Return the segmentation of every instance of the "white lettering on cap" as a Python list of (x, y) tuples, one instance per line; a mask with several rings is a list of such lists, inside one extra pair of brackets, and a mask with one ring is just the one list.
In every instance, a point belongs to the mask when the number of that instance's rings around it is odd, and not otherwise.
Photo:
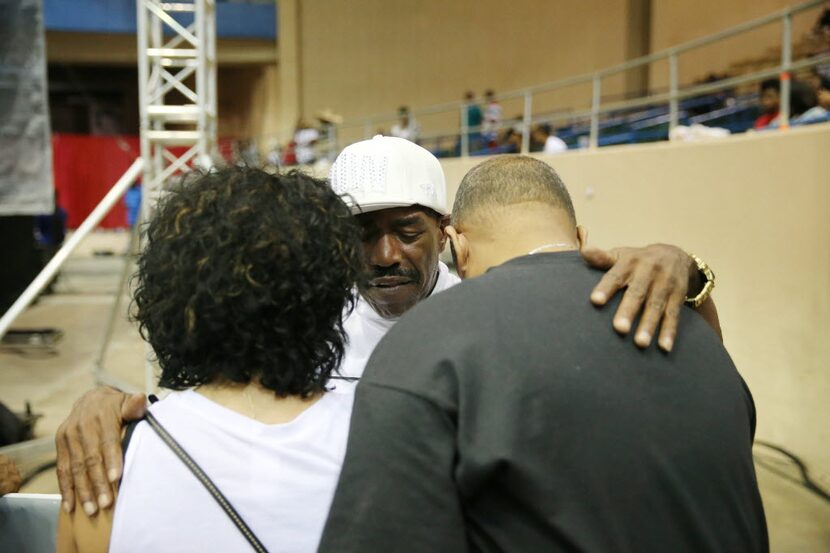
[(338, 157), (333, 170), (331, 186), (337, 194), (350, 194), (357, 195), (364, 194), (368, 191), (375, 193), (387, 193), (387, 176), (388, 160), (386, 156), (359, 155), (347, 152)]
[(425, 182), (420, 185), (422, 190), (427, 197), (431, 198), (433, 202), (437, 201), (437, 196), (433, 182)]

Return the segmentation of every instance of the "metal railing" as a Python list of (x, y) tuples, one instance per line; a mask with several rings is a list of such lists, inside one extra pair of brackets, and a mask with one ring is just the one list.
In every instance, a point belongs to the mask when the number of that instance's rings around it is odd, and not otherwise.
[[(826, 0), (811, 0), (747, 22), (713, 34), (686, 42), (667, 49), (600, 70), (496, 95), (499, 101), (522, 99), (523, 111), (520, 126), (522, 131), (521, 153), (529, 152), (531, 128), (534, 122), (533, 107), (534, 95), (590, 83), (591, 87), (590, 110), (571, 111), (545, 118), (545, 122), (584, 118), (590, 118), (589, 146), (595, 148), (599, 146), (600, 118), (604, 113), (647, 106), (659, 103), (669, 103), (668, 129), (674, 129), (680, 122), (680, 101), (686, 98), (724, 90), (776, 76), (780, 77), (780, 128), (788, 128), (790, 118), (790, 75), (794, 71), (830, 61), (830, 53), (794, 62), (792, 58), (792, 16), (819, 7)], [(721, 41), (776, 22), (782, 24), (782, 45), (779, 65), (772, 68), (704, 84), (681, 88), (679, 82), (679, 56), (686, 52)], [(669, 86), (667, 92), (648, 95), (639, 98), (602, 104), (603, 79), (663, 60), (669, 60)], [(420, 137), (425, 140), (454, 134), (459, 137), (460, 155), (464, 157), (470, 156), (470, 134), (483, 131), (482, 126), (473, 127), (467, 126), (467, 110), (470, 104), (463, 101), (455, 101), (410, 111), (412, 117), (458, 112), (460, 123), (452, 131)], [(397, 114), (383, 114), (349, 121), (337, 125), (337, 135), (342, 137), (347, 129), (363, 129), (363, 138), (369, 138), (378, 124), (395, 120)]]

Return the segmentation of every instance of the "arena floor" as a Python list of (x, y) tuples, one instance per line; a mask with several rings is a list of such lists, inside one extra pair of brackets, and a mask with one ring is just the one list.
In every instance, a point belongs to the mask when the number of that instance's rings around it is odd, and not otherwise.
[[(37, 426), (37, 435), (43, 437), (52, 436), (78, 396), (94, 385), (93, 364), (102, 342), (108, 315), (118, 288), (129, 236), (123, 232), (98, 232), (85, 241), (67, 264), (56, 282), (53, 294), (44, 297), (18, 319), (13, 328), (57, 327), (65, 334), (55, 348), (18, 349), (3, 347), (0, 352), (0, 400), (14, 410), (23, 410), (25, 400), (31, 402), (34, 411), (43, 415)], [(757, 471), (768, 519), (772, 551), (786, 553), (810, 553), (830, 550), (830, 503), (823, 501), (802, 487), (759, 465)], [(144, 387), (144, 346), (137, 332), (124, 315), (127, 303), (125, 296), (105, 365), (110, 373), (139, 389)], [(23, 491), (38, 493), (54, 493), (58, 491), (53, 470), (34, 479)]]

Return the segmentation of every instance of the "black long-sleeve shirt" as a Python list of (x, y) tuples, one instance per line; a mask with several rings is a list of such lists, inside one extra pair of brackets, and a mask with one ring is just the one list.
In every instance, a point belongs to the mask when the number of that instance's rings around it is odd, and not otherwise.
[(521, 552), (751, 552), (768, 550), (765, 521), (751, 455), (755, 413), (750, 393), (713, 331), (691, 309), (684, 309), (674, 350), (669, 356), (652, 347), (643, 351), (610, 330), (616, 302), (599, 310), (586, 301), (600, 274), (586, 267), (576, 252), (566, 252), (517, 258), (417, 306), (390, 331), (373, 354), (358, 388), (345, 463), (319, 551), (326, 553), (510, 551)]

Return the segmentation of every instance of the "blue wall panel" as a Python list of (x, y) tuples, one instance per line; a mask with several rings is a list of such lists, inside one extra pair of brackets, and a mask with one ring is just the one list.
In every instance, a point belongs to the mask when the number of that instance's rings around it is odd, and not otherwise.
[[(47, 30), (77, 32), (128, 33), (132, 34), (136, 32), (136, 0), (44, 0), (45, 26)], [(228, 38), (249, 38), (276, 39), (276, 3), (217, 2), (217, 36)], [(192, 22), (192, 16), (182, 15), (175, 18), (185, 24)]]

